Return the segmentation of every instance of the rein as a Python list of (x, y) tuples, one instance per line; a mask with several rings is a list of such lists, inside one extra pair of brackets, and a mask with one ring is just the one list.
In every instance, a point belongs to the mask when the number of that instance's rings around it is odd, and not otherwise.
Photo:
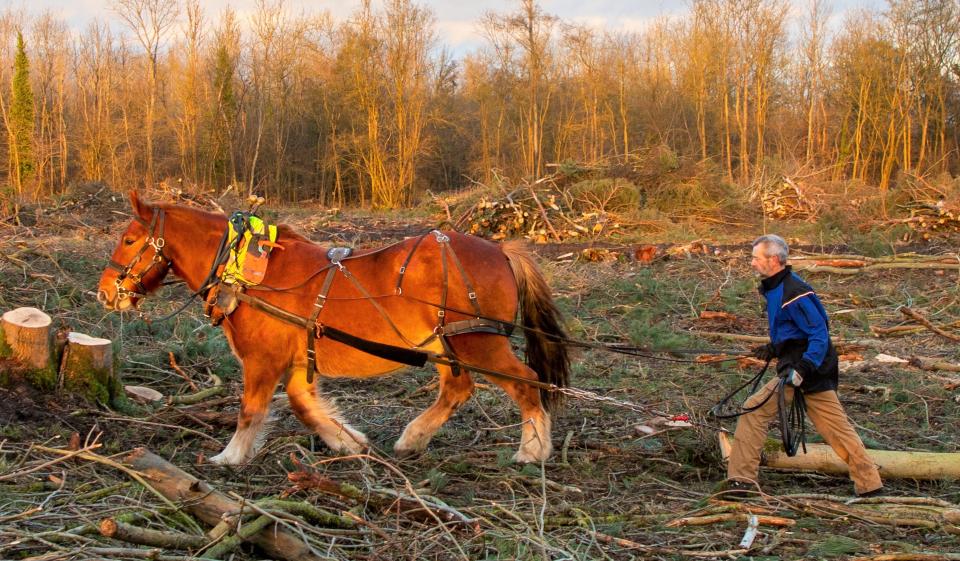
[[(466, 286), (473, 310), (469, 311), (457, 309), (446, 304), (446, 289), (442, 295), (442, 302), (437, 303), (403, 293), (402, 286), (405, 272), (415, 250), (431, 232), (419, 236), (400, 270), (394, 294), (370, 295), (340, 261), (332, 262), (319, 268), (298, 284), (282, 288), (260, 285), (252, 286), (250, 290), (263, 290), (273, 292), (286, 292), (303, 286), (322, 273), (327, 272), (326, 287), (334, 272), (342, 272), (360, 291), (362, 295), (349, 300), (366, 300), (374, 304), (399, 336), (413, 348), (421, 347), (434, 337), (418, 344), (407, 340), (377, 304), (376, 300), (389, 297), (400, 297), (436, 308), (441, 325), (436, 335), (444, 335), (443, 325), (447, 311), (476, 318), (465, 322), (480, 322), (478, 328), (494, 326), (496, 330), (510, 332), (517, 329), (546, 336), (549, 340), (574, 347), (598, 350), (664, 362), (695, 364), (721, 363), (738, 360), (739, 356), (706, 360), (684, 359), (658, 356), (654, 353), (697, 354), (710, 353), (744, 355), (742, 351), (707, 349), (650, 349), (616, 343), (606, 344), (556, 336), (528, 326), (483, 315), (476, 300), (476, 293), (472, 286)], [(155, 266), (162, 262), (171, 265), (170, 261), (162, 252), (165, 242), (163, 235), (165, 210), (156, 208), (149, 224), (136, 215), (133, 219), (145, 226), (151, 235), (158, 221), (160, 230), (156, 236), (148, 235), (147, 239), (129, 265), (124, 266), (111, 260), (108, 266), (120, 272), (117, 281), (118, 298), (127, 298), (131, 296), (146, 298), (146, 290), (141, 283), (142, 278)], [(198, 289), (175, 311), (156, 319), (143, 318), (151, 324), (169, 320), (183, 312), (198, 296), (206, 299), (211, 289), (219, 283), (218, 268), (228, 260), (232, 246), (228, 244), (229, 227), (222, 236), (207, 276)], [(133, 273), (133, 269), (150, 246), (155, 249), (154, 261), (143, 272)], [(340, 299), (326, 296), (326, 290), (322, 289), (315, 307), (317, 312), (321, 310), (325, 301)], [(441, 240), (442, 267), (446, 270), (447, 257), (446, 244), (447, 239), (445, 235)], [(121, 286), (127, 276), (135, 281), (138, 292), (130, 291)], [(454, 253), (450, 251), (450, 259), (459, 271), (462, 278), (466, 278), (462, 265)], [(358, 256), (345, 257), (342, 261), (363, 257), (389, 249), (392, 245)], [(455, 330), (447, 330), (447, 335), (456, 334)], [(279, 316), (277, 307), (272, 313)], [(234, 245), (241, 239), (239, 235)]]
[[(459, 310), (446, 305), (446, 284), (443, 288), (442, 303), (431, 302), (403, 293), (402, 283), (405, 270), (412, 257), (412, 250), (400, 271), (395, 293), (375, 296), (368, 293), (340, 261), (334, 261), (320, 268), (299, 284), (284, 288), (256, 285), (249, 289), (283, 292), (303, 286), (318, 275), (327, 271), (327, 278), (318, 298), (315, 312), (311, 318), (302, 317), (242, 291), (236, 291), (237, 299), (264, 313), (306, 330), (309, 338), (307, 349), (313, 350), (312, 338), (325, 337), (369, 354), (398, 363), (421, 367), (428, 362), (449, 367), (456, 373), (464, 370), (521, 383), (546, 391), (560, 393), (571, 397), (609, 403), (641, 412), (669, 418), (670, 414), (649, 407), (604, 396), (585, 390), (563, 387), (466, 363), (456, 358), (449, 346), (444, 343), (444, 355), (419, 348), (435, 337), (445, 343), (444, 337), (469, 332), (491, 332), (508, 336), (514, 328), (542, 335), (553, 341), (568, 345), (675, 363), (713, 363), (737, 360), (737, 356), (703, 361), (662, 357), (649, 354), (656, 352), (690, 353), (719, 352), (715, 350), (668, 349), (654, 350), (618, 344), (604, 344), (561, 337), (535, 328), (482, 315), (476, 299), (476, 292), (468, 282), (468, 289), (472, 311)], [(376, 300), (387, 297), (401, 297), (436, 308), (439, 323), (433, 335), (425, 341), (407, 348), (370, 341), (318, 322), (316, 318), (322, 308), (330, 282), (335, 272), (340, 272), (361, 291), (359, 299), (371, 301), (379, 309)], [(146, 297), (146, 291), (141, 282), (146, 273), (161, 262), (169, 266), (171, 262), (163, 253), (164, 210), (156, 208), (149, 224), (135, 216), (137, 221), (147, 227), (149, 234), (145, 242), (129, 265), (123, 266), (111, 260), (110, 267), (121, 272), (117, 281), (118, 291), (126, 296)], [(154, 321), (158, 322), (168, 320), (182, 312), (199, 296), (206, 298), (212, 288), (219, 283), (219, 269), (228, 259), (234, 244), (228, 244), (229, 227), (221, 240), (206, 278), (186, 302), (175, 311)], [(449, 238), (439, 232), (434, 232), (441, 247), (441, 264), (446, 276), (449, 260), (464, 279), (468, 278), (455, 253), (447, 245)], [(131, 272), (150, 246), (155, 250), (154, 261), (143, 271), (136, 273)], [(474, 318), (447, 324), (445, 318), (448, 311)], [(128, 276), (135, 281), (138, 292), (125, 290), (121, 285)], [(719, 428), (689, 419), (691, 423), (714, 429)], [(414, 251), (429, 233), (420, 237), (414, 245)], [(393, 329), (397, 331), (389, 317), (385, 316)], [(152, 235), (158, 224), (157, 235)]]
[[(798, 388), (794, 388), (793, 403), (788, 406), (786, 402), (786, 386), (785, 375), (781, 375), (777, 384), (756, 406), (744, 407), (746, 400), (757, 392), (763, 377), (771, 364), (768, 359), (762, 369), (752, 378), (738, 387), (720, 400), (709, 412), (709, 416), (719, 419), (727, 419), (736, 418), (760, 409), (775, 395), (777, 396), (778, 418), (781, 429), (781, 440), (786, 454), (791, 457), (795, 456), (800, 447), (806, 454), (806, 441), (805, 428), (806, 406), (802, 391)], [(753, 385), (744, 400), (732, 408), (731, 402), (742, 390)]]

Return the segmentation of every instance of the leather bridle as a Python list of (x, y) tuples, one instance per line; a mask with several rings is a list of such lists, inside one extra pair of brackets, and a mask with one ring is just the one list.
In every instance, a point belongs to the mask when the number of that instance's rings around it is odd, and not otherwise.
[[(134, 256), (129, 264), (125, 265), (116, 262), (111, 259), (108, 264), (108, 268), (116, 270), (119, 274), (115, 282), (117, 291), (117, 301), (126, 299), (132, 296), (142, 298), (146, 296), (147, 290), (141, 282), (151, 270), (162, 263), (168, 266), (172, 262), (163, 253), (165, 242), (163, 235), (165, 215), (164, 210), (156, 207), (149, 223), (138, 216), (134, 216), (134, 220), (146, 228), (148, 234), (143, 244)], [(149, 265), (139, 272), (133, 269), (139, 264), (148, 248), (153, 248), (154, 255)], [(129, 278), (133, 283), (136, 290), (129, 290), (122, 285)]]

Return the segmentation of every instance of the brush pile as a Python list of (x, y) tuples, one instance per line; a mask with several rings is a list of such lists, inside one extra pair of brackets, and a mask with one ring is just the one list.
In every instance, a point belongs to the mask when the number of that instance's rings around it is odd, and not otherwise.
[(551, 189), (536, 190), (529, 188), (512, 191), (499, 198), (482, 198), (464, 217), (469, 220), (468, 233), (494, 240), (501, 240), (507, 238), (524, 237), (536, 243), (559, 242), (567, 240), (589, 238), (620, 227), (607, 212), (599, 211), (579, 211), (572, 208), (560, 193)]
[(784, 176), (778, 181), (763, 188), (760, 194), (760, 201), (764, 215), (770, 219), (808, 219), (816, 216), (817, 212), (816, 197), (790, 178)]

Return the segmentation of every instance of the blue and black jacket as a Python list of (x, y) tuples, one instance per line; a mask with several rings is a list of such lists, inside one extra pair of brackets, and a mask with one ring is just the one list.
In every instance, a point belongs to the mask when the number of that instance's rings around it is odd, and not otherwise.
[(814, 290), (787, 266), (784, 270), (761, 281), (760, 291), (766, 300), (770, 338), (778, 358), (778, 372), (790, 367), (798, 371), (804, 378), (801, 388), (806, 394), (838, 389), (838, 356), (829, 338), (829, 321), (827, 313)]

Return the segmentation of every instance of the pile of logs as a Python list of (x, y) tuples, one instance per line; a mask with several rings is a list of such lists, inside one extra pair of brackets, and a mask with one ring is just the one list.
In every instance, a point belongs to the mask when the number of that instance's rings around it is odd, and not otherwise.
[(760, 200), (763, 212), (766, 217), (772, 219), (806, 219), (816, 215), (816, 208), (815, 199), (810, 193), (805, 193), (803, 188), (789, 178), (784, 176), (781, 180), (763, 190), (760, 194)]
[(34, 386), (42, 390), (64, 389), (93, 403), (109, 404), (122, 393), (122, 387), (114, 370), (112, 341), (75, 332), (55, 336), (51, 332), (52, 319), (47, 314), (35, 308), (23, 307), (4, 313), (0, 319), (0, 358), (10, 359)]
[(929, 240), (933, 238), (960, 232), (960, 210), (953, 208), (948, 208), (942, 200), (934, 204), (920, 204), (910, 208), (910, 218), (897, 220), (894, 222), (906, 224), (924, 240)]
[(611, 222), (609, 215), (602, 212), (578, 212), (564, 206), (563, 198), (557, 193), (546, 190), (538, 192), (531, 187), (516, 190), (499, 199), (481, 199), (462, 220), (469, 220), (467, 231), (471, 234), (494, 240), (516, 237), (524, 237), (536, 243), (559, 242), (570, 239), (579, 239), (599, 234), (605, 230), (617, 228), (617, 224)]

